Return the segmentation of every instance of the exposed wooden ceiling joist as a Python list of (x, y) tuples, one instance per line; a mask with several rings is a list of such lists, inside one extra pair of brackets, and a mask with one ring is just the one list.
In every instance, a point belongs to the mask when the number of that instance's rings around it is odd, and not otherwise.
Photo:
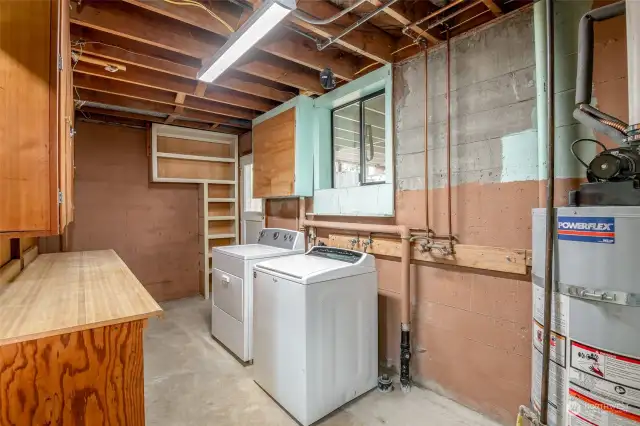
[[(191, 95), (195, 95), (197, 86), (196, 82), (188, 79), (134, 66), (135, 65), (129, 65), (126, 72), (118, 72), (114, 73), (107, 71), (100, 67), (79, 63), (75, 66), (74, 71), (80, 73), (93, 75), (111, 79), (167, 91), (175, 94), (179, 92)], [(202, 97), (210, 100), (253, 110), (262, 111), (268, 111), (276, 106), (276, 103), (257, 97), (219, 87), (209, 85)]]
[[(81, 28), (74, 25), (72, 29), (72, 37), (73, 41), (82, 40), (86, 42), (81, 48), (84, 53), (127, 64), (136, 65), (140, 67), (190, 79), (196, 82), (199, 66), (177, 62), (179, 58), (168, 60), (156, 57), (153, 52), (144, 52), (145, 45), (123, 38), (91, 29)], [(281, 102), (286, 102), (297, 95), (291, 91), (285, 91), (267, 84), (267, 82), (261, 83), (254, 81), (250, 81), (241, 73), (233, 71), (226, 71), (216, 82), (218, 86)]]
[[(360, 62), (358, 58), (345, 52), (330, 50), (318, 51), (312, 40), (285, 28), (277, 28), (258, 44), (257, 48), (278, 57), (292, 61), (316, 70), (321, 70), (329, 66), (339, 78), (346, 80), (352, 80)], [(217, 20), (213, 18), (205, 11), (196, 7), (186, 7), (173, 4), (160, 0), (123, 0), (129, 3), (226, 37), (230, 35), (230, 31)], [(217, 1), (206, 6), (235, 29), (239, 28), (240, 15), (229, 7), (229, 2)]]
[[(391, 35), (368, 23), (364, 23), (334, 43), (350, 51), (354, 52), (384, 64), (393, 62), (393, 53), (396, 47), (396, 41)], [(296, 25), (324, 38), (334, 37), (341, 33), (345, 27), (357, 21), (358, 17), (348, 14), (333, 23), (323, 26), (310, 24), (294, 16), (290, 16), (289, 20)], [(342, 10), (338, 7), (324, 0), (300, 0), (297, 5), (298, 9), (314, 17), (325, 18), (335, 15)]]
[(503, 13), (502, 9), (492, 0), (482, 0), (483, 2), (496, 17), (501, 16)]
[[(94, 102), (111, 105), (148, 111), (157, 112), (169, 115), (175, 113), (175, 107), (171, 105), (116, 95), (115, 94), (83, 89), (77, 89), (75, 96), (75, 100)], [(182, 116), (200, 120), (212, 123), (221, 123), (241, 128), (247, 129), (251, 129), (251, 122), (247, 121), (239, 120), (228, 117), (196, 110), (186, 109)]]
[[(225, 43), (223, 38), (203, 29), (197, 28), (166, 17), (148, 12), (142, 9), (125, 4), (104, 2), (85, 4), (79, 12), (76, 7), (71, 12), (71, 22), (80, 25), (148, 44), (175, 52), (201, 59), (210, 57)], [(320, 84), (317, 72), (288, 61), (280, 59), (279, 67), (287, 70), (288, 79), (295, 79), (295, 84), (306, 90), (319, 94), (324, 92)], [(286, 84), (289, 80), (282, 80), (282, 73), (272, 74), (265, 72), (260, 77)], [(271, 69), (269, 64), (265, 64), (267, 69)]]
[[(80, 112), (86, 114), (89, 120), (105, 121), (103, 117), (114, 117), (119, 119), (113, 121), (114, 123), (131, 124), (138, 122), (150, 122), (164, 124), (165, 118), (158, 117), (144, 114), (140, 114), (103, 108), (89, 107), (85, 106), (77, 110)], [(212, 125), (209, 123), (190, 121), (175, 119), (171, 125), (174, 125), (204, 130), (210, 130)], [(226, 126), (217, 125), (215, 130), (222, 133), (239, 134), (243, 134), (247, 130)]]
[(229, 105), (213, 102), (203, 99), (192, 97), (177, 97), (174, 93), (148, 87), (76, 72), (74, 75), (74, 86), (80, 88), (115, 94), (124, 96), (134, 98), (172, 105), (182, 105), (187, 108), (194, 109), (246, 120), (251, 120), (259, 116), (255, 112), (241, 108), (230, 107)]
[[(442, 41), (441, 39), (425, 31), (416, 25), (411, 25), (412, 21), (404, 14), (392, 6), (391, 6), (384, 9), (383, 12), (396, 20), (401, 24), (406, 27), (407, 25), (413, 31), (417, 34), (425, 38), (432, 43), (436, 44)], [(379, 0), (367, 0), (376, 7), (381, 7), (383, 4), (383, 2)]]

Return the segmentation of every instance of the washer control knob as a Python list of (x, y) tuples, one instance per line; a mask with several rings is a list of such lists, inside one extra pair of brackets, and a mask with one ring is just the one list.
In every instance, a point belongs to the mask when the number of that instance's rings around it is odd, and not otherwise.
[(273, 239), (276, 240), (279, 238), (279, 232), (275, 232), (273, 235)]

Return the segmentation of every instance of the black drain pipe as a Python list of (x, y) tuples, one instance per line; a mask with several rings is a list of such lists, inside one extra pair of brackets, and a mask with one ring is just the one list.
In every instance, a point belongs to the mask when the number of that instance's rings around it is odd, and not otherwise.
[(549, 387), (550, 348), (552, 297), (554, 288), (553, 281), (553, 255), (555, 227), (555, 212), (554, 207), (555, 185), (555, 77), (554, 69), (555, 55), (554, 0), (545, 0), (546, 4), (547, 58), (547, 96), (548, 154), (547, 194), (546, 207), (546, 241), (544, 291), (544, 317), (542, 373), (541, 386), (541, 400), (540, 423), (547, 425), (548, 409)]

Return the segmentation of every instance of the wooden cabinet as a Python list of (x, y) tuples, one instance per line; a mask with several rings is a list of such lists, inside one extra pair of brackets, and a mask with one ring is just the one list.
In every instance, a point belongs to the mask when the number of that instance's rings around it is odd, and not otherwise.
[(73, 110), (69, 15), (68, 3), (63, 1), (21, 0), (0, 0), (0, 236), (51, 235), (61, 233), (73, 217)]
[(313, 196), (313, 122), (313, 99), (303, 96), (298, 96), (292, 100), (257, 118), (253, 122), (253, 128), (252, 132), (254, 164), (253, 179), (253, 195), (257, 198), (267, 198)]

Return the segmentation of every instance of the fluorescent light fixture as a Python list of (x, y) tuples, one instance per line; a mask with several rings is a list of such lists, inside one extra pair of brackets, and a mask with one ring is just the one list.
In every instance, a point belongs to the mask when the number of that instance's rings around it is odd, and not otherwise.
[(295, 0), (266, 0), (237, 31), (233, 33), (221, 49), (215, 54), (213, 58), (205, 62), (203, 66), (198, 73), (198, 79), (207, 82), (212, 82), (217, 78), (262, 38), (274, 27), (292, 11), (296, 8)]

